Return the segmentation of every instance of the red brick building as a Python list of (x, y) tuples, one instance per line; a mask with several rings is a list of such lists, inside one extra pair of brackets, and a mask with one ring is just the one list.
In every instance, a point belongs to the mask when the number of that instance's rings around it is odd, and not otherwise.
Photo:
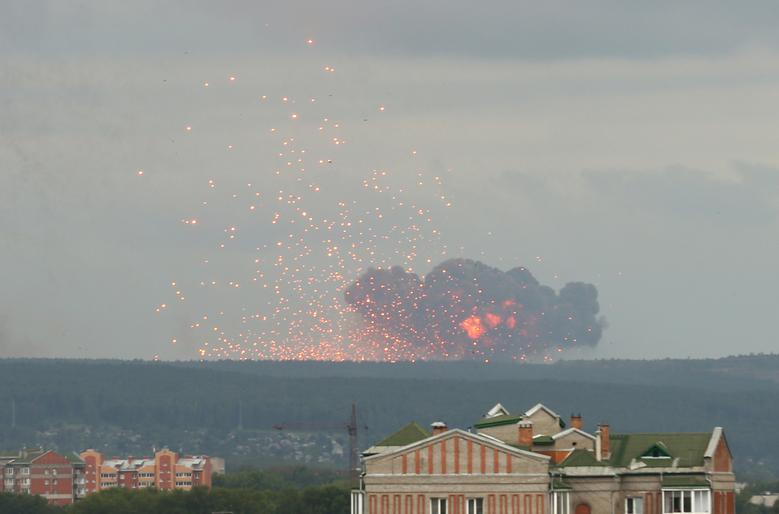
[(153, 457), (106, 458), (102, 453), (91, 449), (82, 452), (80, 456), (84, 463), (85, 490), (87, 494), (110, 488), (121, 487), (131, 489), (138, 489), (151, 487), (162, 490), (182, 489), (189, 490), (195, 487), (211, 487), (212, 479), (212, 466), (210, 458), (206, 456), (181, 456), (166, 448), (155, 453)]
[(40, 448), (22, 450), (18, 455), (0, 457), (0, 491), (21, 494), (39, 495), (47, 499), (49, 503), (56, 505), (66, 505), (74, 503), (76, 499), (85, 495), (84, 462), (75, 454), (64, 455), (51, 450), (44, 450)]
[(363, 452), (360, 488), (352, 493), (352, 514), (735, 514), (735, 478), (730, 450), (722, 427), (698, 433), (670, 432), (615, 433), (607, 424), (598, 424), (593, 432), (586, 431), (581, 415), (571, 415), (569, 427), (552, 409), (539, 404), (524, 412), (512, 414), (498, 403), (468, 430), (450, 429), (442, 422), (433, 423), (430, 431), (412, 422)]

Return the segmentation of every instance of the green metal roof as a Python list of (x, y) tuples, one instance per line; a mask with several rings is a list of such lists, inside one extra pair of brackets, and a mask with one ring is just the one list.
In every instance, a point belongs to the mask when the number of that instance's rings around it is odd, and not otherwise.
[(591, 466), (605, 466), (609, 464), (597, 460), (593, 452), (583, 449), (578, 449), (572, 451), (563, 461), (558, 464), (559, 467)]
[(659, 458), (666, 457), (671, 458), (672, 456), (669, 450), (666, 446), (661, 440), (653, 444), (642, 453), (642, 457), (655, 458)]
[(704, 475), (663, 475), (662, 483), (662, 487), (666, 488), (677, 487), (685, 488), (686, 487), (691, 488), (710, 487), (709, 483), (706, 479)]
[(418, 424), (415, 422), (411, 422), (396, 432), (377, 443), (375, 446), (406, 446), (431, 436), (431, 434)]
[(72, 464), (76, 465), (81, 464), (85, 464), (84, 460), (76, 453), (74, 452), (68, 452), (70, 453), (65, 453), (63, 456)]
[(523, 419), (521, 415), (501, 415), (493, 417), (482, 419), (482, 420), (474, 424), (474, 428), (479, 429), (512, 424), (516, 424)]
[[(648, 450), (655, 446), (660, 446), (666, 450), (671, 457), (679, 459), (678, 465), (681, 467), (702, 466), (704, 462), (704, 455), (711, 437), (711, 433), (638, 433), (636, 434), (612, 434), (609, 439), (611, 456), (609, 460), (612, 465), (619, 467), (628, 466), (633, 459), (640, 459)], [(643, 459), (646, 464), (653, 459)]]
[(554, 445), (555, 442), (553, 437), (548, 435), (541, 435), (533, 437), (533, 444), (536, 445)]

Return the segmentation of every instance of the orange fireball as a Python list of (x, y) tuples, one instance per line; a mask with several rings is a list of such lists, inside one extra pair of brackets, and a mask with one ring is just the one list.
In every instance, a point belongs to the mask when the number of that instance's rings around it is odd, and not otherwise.
[(499, 315), (492, 313), (486, 313), (485, 315), (485, 319), (486, 323), (491, 329), (496, 327), (501, 323), (502, 319)]
[(465, 330), (469, 338), (475, 340), (480, 338), (484, 333), (486, 329), (482, 323), (482, 321), (478, 316), (472, 315), (464, 320), (460, 323), (460, 327)]

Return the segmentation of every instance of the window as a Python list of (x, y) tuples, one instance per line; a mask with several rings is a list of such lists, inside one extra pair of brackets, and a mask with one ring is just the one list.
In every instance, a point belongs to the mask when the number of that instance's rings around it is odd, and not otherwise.
[(29, 475), (30, 473), (30, 468), (28, 467), (23, 467), (25, 468), (21, 468), (21, 474), (24, 475)]
[(626, 514), (643, 514), (643, 498), (637, 497), (627, 497), (626, 500), (626, 506), (625, 510)]
[(467, 501), (467, 514), (483, 514), (483, 498), (469, 498)]
[(554, 491), (551, 496), (551, 504), (552, 514), (570, 514), (570, 506), (569, 493), (566, 491)]
[(706, 489), (689, 489), (669, 490), (665, 489), (663, 492), (663, 510), (664, 514), (683, 513), (708, 514), (710, 511), (710, 490)]
[(430, 503), (430, 514), (447, 514), (447, 500), (444, 498), (431, 498)]

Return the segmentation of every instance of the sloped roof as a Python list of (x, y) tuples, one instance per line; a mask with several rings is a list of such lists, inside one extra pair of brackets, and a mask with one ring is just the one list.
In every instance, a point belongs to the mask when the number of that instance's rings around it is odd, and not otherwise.
[(672, 455), (670, 451), (662, 441), (659, 441), (653, 444), (642, 453), (642, 457), (647, 458), (660, 458), (665, 457), (672, 458)]
[(84, 460), (75, 452), (69, 452), (62, 455), (70, 462), (70, 463), (75, 465), (80, 464), (85, 464)]
[(540, 434), (533, 437), (532, 441), (534, 445), (554, 445), (555, 441), (554, 437), (547, 435)]
[(490, 409), (484, 417), (489, 418), (494, 417), (500, 415), (510, 415), (509, 411), (503, 407), (501, 403), (498, 403)]
[(478, 429), (511, 424), (516, 424), (524, 418), (520, 415), (499, 415), (494, 417), (485, 418), (474, 424), (474, 428)]
[(376, 447), (394, 447), (405, 446), (429, 437), (431, 434), (421, 426), (415, 422), (411, 422), (386, 438), (375, 444)]
[(633, 434), (611, 434), (609, 439), (611, 455), (609, 461), (613, 466), (622, 467), (628, 466), (633, 459), (640, 459), (649, 448), (661, 442), (671, 456), (677, 459), (680, 467), (700, 466), (704, 465), (704, 456), (712, 436), (712, 433), (635, 433)]
[(552, 436), (553, 441), (559, 438), (564, 437), (572, 433), (576, 433), (592, 440), (594, 440), (597, 438), (594, 436), (577, 428), (571, 428), (562, 431)]
[(525, 412), (525, 417), (530, 417), (538, 411), (543, 410), (553, 417), (558, 419), (558, 421), (560, 428), (565, 428), (566, 424), (562, 418), (557, 413), (553, 411), (549, 408), (541, 403), (539, 403)]
[(416, 448), (422, 447), (428, 444), (433, 444), (444, 439), (455, 437), (459, 437), (499, 449), (508, 451), (516, 455), (542, 461), (550, 461), (551, 457), (543, 454), (521, 449), (515, 446), (506, 443), (497, 438), (480, 433), (467, 432), (458, 428), (454, 428), (403, 446), (396, 446), (385, 453), (373, 454), (365, 457), (365, 461), (376, 459), (383, 458)]
[(593, 452), (583, 449), (575, 449), (563, 461), (559, 463), (558, 467), (576, 467), (605, 466), (609, 464), (597, 460), (595, 455)]

